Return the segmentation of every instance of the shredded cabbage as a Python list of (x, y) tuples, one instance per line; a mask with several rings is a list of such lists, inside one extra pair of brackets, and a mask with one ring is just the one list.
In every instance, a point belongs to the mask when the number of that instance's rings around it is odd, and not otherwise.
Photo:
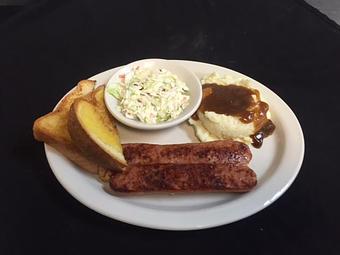
[(115, 97), (119, 102), (119, 109), (127, 118), (139, 120), (145, 123), (154, 124), (174, 119), (188, 106), (190, 97), (188, 92), (189, 90), (185, 83), (179, 79), (176, 75), (165, 69), (152, 70), (147, 68), (136, 67), (130, 72), (124, 76), (119, 76), (119, 81), (111, 86), (108, 90), (109, 94)]

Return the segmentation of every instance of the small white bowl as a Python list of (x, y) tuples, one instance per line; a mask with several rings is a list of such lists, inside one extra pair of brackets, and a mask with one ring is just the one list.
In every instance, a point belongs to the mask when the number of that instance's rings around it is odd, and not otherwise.
[[(200, 105), (202, 98), (202, 87), (200, 82), (196, 75), (187, 69), (180, 65), (170, 60), (158, 59), (147, 59), (134, 62), (124, 66), (120, 69), (111, 77), (106, 86), (104, 96), (106, 105), (111, 114), (120, 122), (135, 129), (154, 130), (163, 129), (171, 127), (179, 124), (183, 122), (193, 115)], [(126, 74), (131, 72), (132, 68), (137, 67), (137, 66), (154, 69), (164, 68), (173, 73), (177, 75), (179, 79), (185, 82), (189, 89), (190, 100), (188, 105), (180, 115), (176, 118), (172, 120), (159, 123), (155, 124), (150, 124), (144, 123), (138, 120), (130, 119), (126, 117), (119, 111), (117, 107), (119, 103), (117, 99), (108, 93), (108, 88), (118, 81), (120, 75)]]

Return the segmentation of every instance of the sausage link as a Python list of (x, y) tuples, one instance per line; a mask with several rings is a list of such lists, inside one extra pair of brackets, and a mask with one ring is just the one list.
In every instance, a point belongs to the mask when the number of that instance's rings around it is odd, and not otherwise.
[(211, 164), (225, 164), (246, 165), (250, 162), (252, 155), (248, 145), (240, 142), (228, 140), (221, 140), (223, 141), (218, 141), (202, 143), (174, 144), (169, 145), (147, 144), (123, 144), (123, 152), (126, 160), (129, 165), (140, 164), (198, 164), (202, 163)]
[(255, 172), (246, 166), (236, 166), (232, 164), (155, 164), (151, 165), (129, 165), (123, 173), (118, 173), (112, 176), (110, 181), (110, 185), (113, 190), (119, 192), (137, 193), (152, 192), (179, 192), (208, 191), (243, 192), (248, 191), (256, 185), (257, 181)]

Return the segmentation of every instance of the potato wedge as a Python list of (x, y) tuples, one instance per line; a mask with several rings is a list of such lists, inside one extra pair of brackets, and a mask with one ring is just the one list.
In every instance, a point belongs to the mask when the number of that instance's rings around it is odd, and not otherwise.
[(107, 110), (104, 101), (104, 86), (99, 87), (93, 92), (91, 100), (85, 99), (77, 99), (72, 105), (69, 113), (68, 128), (71, 138), (84, 155), (93, 161), (96, 162), (106, 168), (114, 170), (121, 170), (126, 166), (126, 162), (124, 156), (117, 129), (113, 118)]

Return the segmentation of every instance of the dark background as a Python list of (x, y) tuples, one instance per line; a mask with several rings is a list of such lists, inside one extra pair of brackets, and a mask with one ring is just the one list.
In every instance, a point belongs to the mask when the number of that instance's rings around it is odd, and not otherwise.
[[(244, 1), (122, 1), (118, 4), (114, 1), (88, 1), (37, 1), (25, 7), (0, 11), (0, 81), (0, 111), (2, 119), (0, 189), (0, 254), (133, 254), (140, 253), (175, 254), (179, 253), (194, 254), (340, 254), (339, 192), (338, 142), (340, 105), (338, 101), (340, 81), (340, 33), (339, 26), (301, 0), (274, 1), (266, 0)], [(196, 60), (221, 65), (246, 74), (263, 83), (283, 98), (297, 115), (304, 131), (306, 146), (305, 159), (299, 175), (288, 191), (276, 202), (261, 212), (235, 223), (207, 230), (183, 232), (170, 232), (146, 229), (118, 222), (100, 215), (87, 208), (71, 197), (55, 179), (45, 158), (43, 144), (33, 141), (32, 126), (34, 119), (50, 111), (59, 99), (80, 80), (100, 72), (135, 60), (150, 57)]]

